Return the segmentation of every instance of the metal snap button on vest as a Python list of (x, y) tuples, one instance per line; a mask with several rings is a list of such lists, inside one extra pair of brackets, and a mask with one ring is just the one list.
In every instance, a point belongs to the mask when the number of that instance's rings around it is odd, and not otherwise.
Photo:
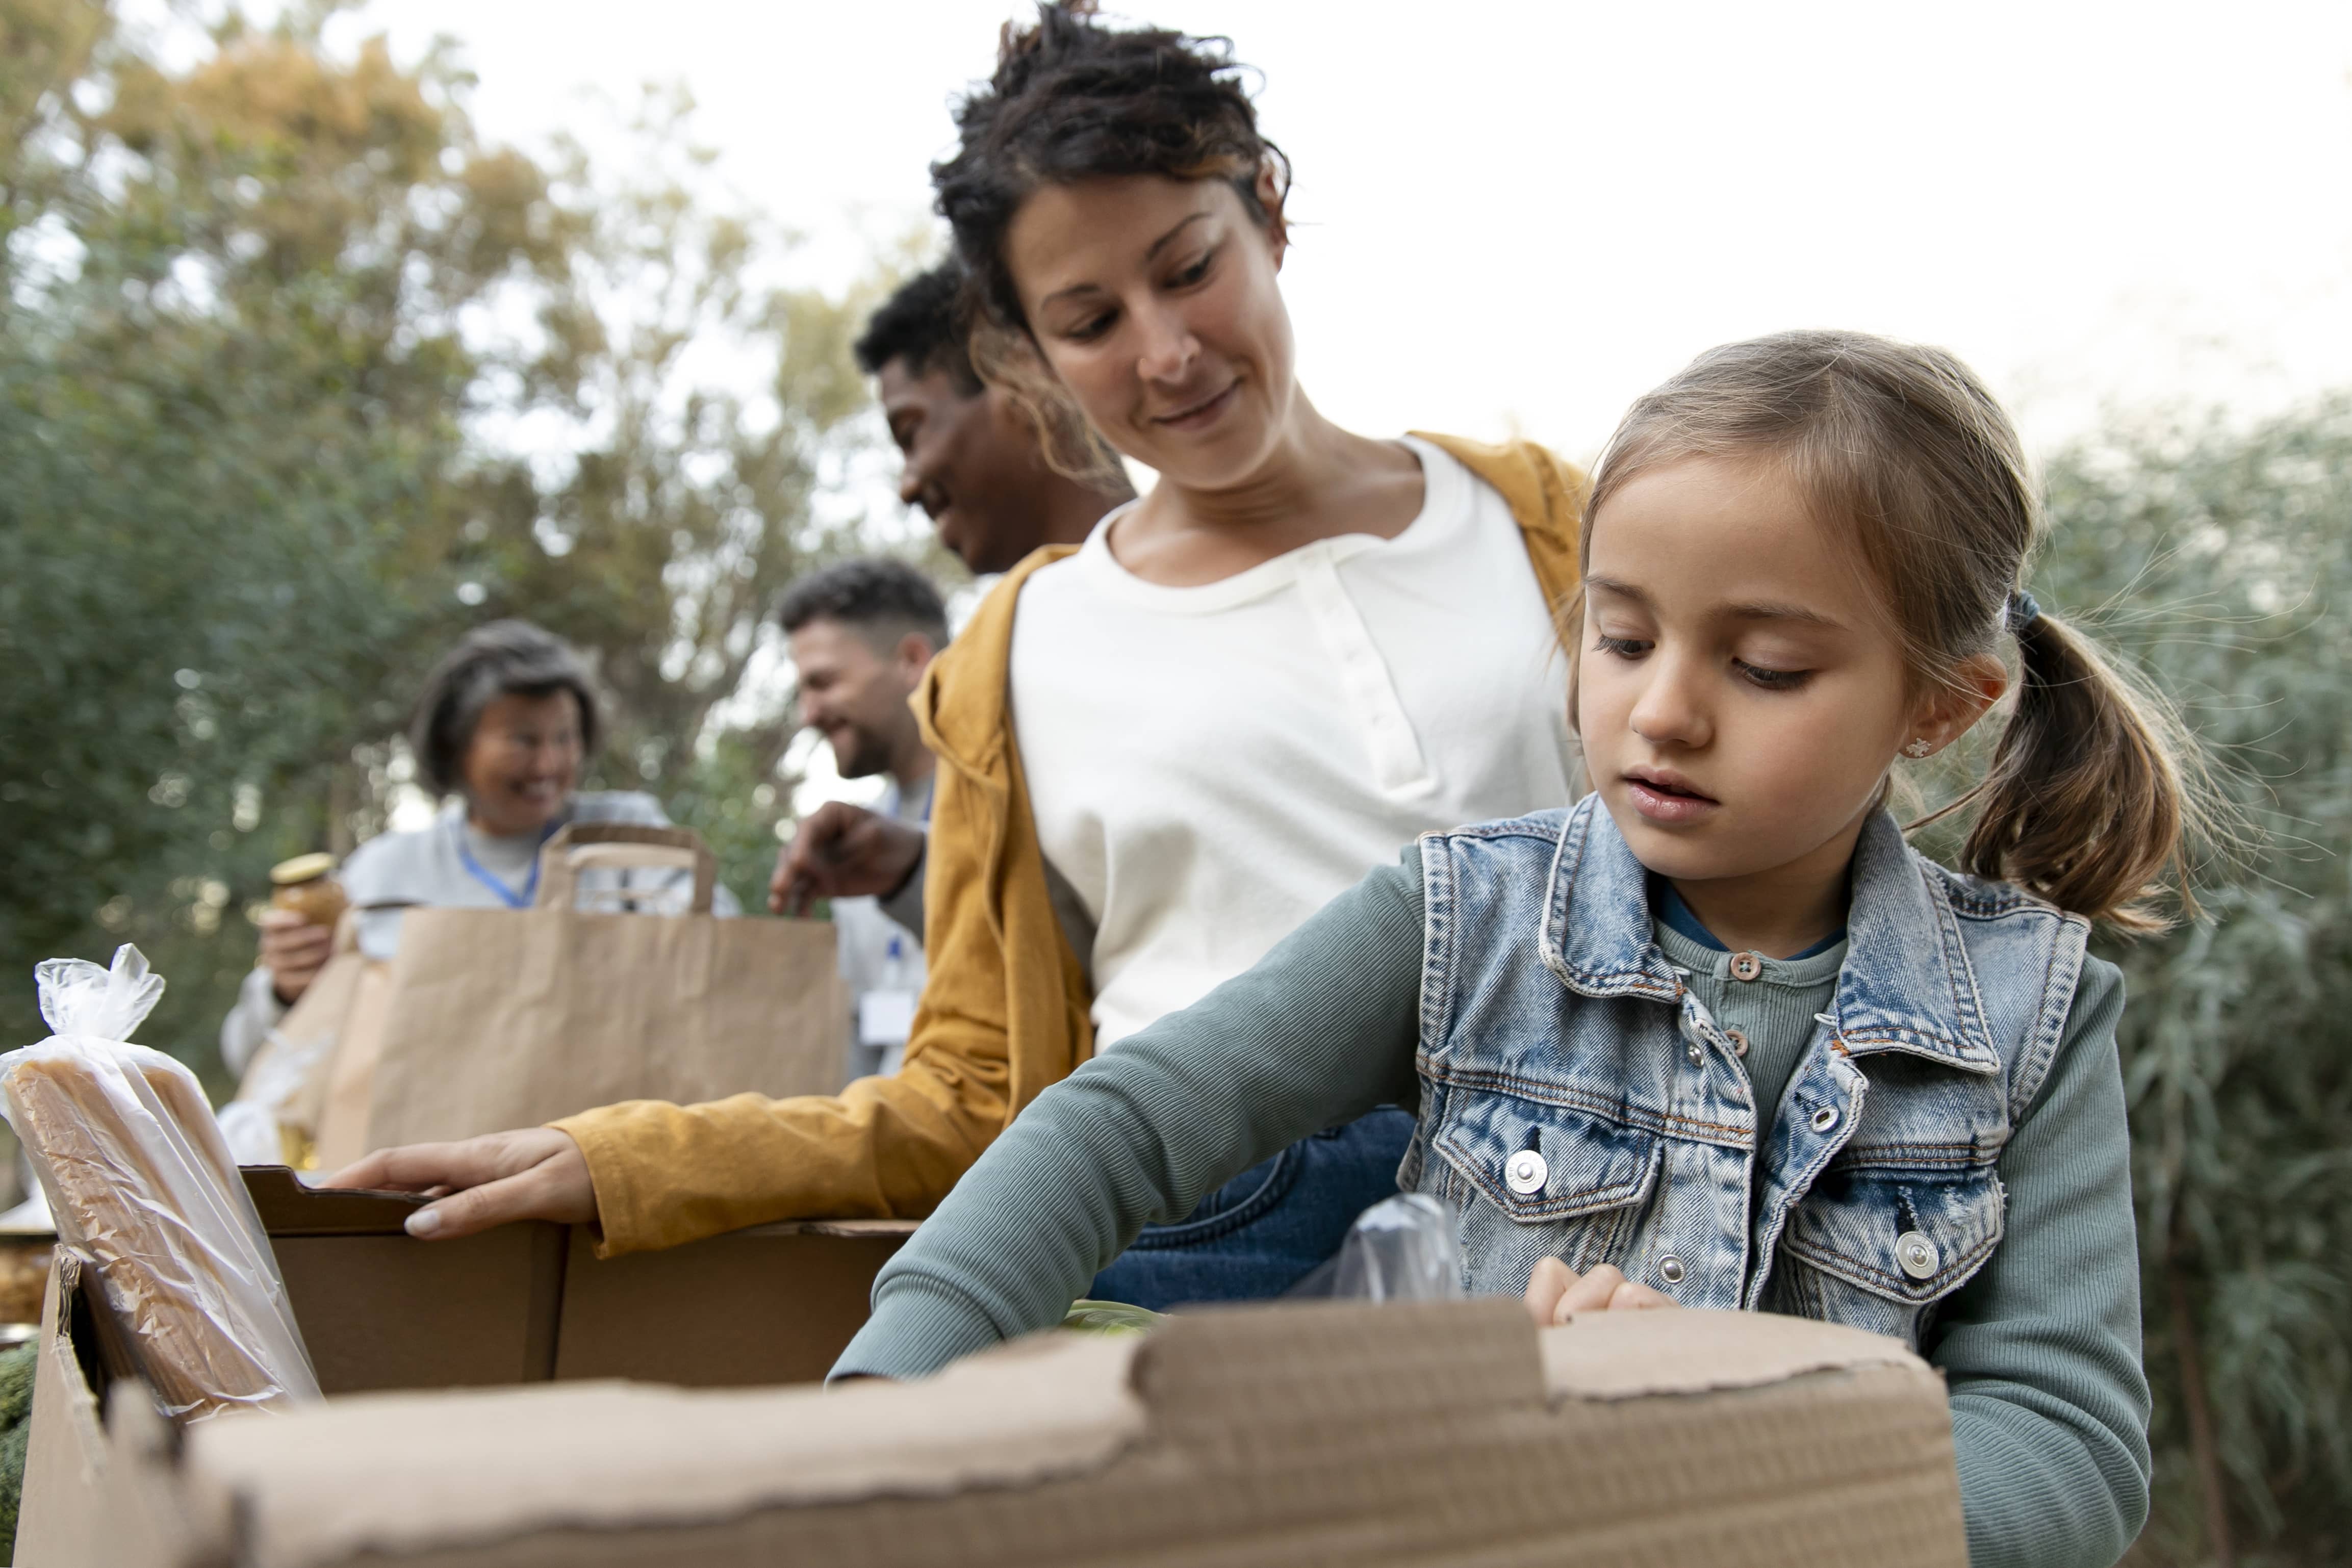
[(1548, 1179), (1548, 1163), (1539, 1152), (1530, 1149), (1517, 1152), (1510, 1157), (1506, 1166), (1506, 1182), (1510, 1191), (1520, 1196), (1528, 1196), (1541, 1192)]
[(1657, 1276), (1669, 1285), (1681, 1283), (1686, 1276), (1686, 1270), (1683, 1260), (1675, 1254), (1668, 1253), (1661, 1256), (1656, 1267)]
[(1911, 1279), (1923, 1281), (1932, 1277), (1940, 1268), (1940, 1253), (1932, 1240), (1916, 1230), (1904, 1232), (1897, 1240), (1895, 1250), (1898, 1262), (1904, 1272)]
[(1749, 1047), (1748, 1040), (1744, 1031), (1737, 1028), (1729, 1028), (1724, 1031), (1737, 1056), (1743, 1058), (1748, 1054)]
[(1734, 978), (1743, 981), (1752, 981), (1758, 978), (1763, 971), (1762, 959), (1753, 951), (1742, 951), (1734, 955), (1730, 962), (1729, 972)]
[(1694, 1041), (1688, 1045), (1686, 1052), (1688, 1060), (1695, 1065), (1699, 1064), (1703, 1061), (1703, 1050), (1697, 1042)]
[(1824, 1105), (1815, 1110), (1811, 1118), (1811, 1126), (1816, 1133), (1827, 1133), (1835, 1126), (1839, 1119), (1839, 1113), (1834, 1107)]

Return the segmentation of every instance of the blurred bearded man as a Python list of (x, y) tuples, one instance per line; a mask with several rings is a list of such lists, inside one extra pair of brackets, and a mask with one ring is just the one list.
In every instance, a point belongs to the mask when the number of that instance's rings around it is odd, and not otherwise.
[[(887, 777), (887, 789), (877, 810), (831, 801), (810, 815), (778, 865), (769, 902), (780, 913), (803, 914), (814, 896), (828, 895), (838, 935), (841, 971), (856, 1009), (849, 1076), (896, 1071), (923, 980), (921, 869), (936, 768), (908, 700), (949, 634), (943, 601), (927, 578), (902, 560), (866, 559), (847, 561), (800, 579), (787, 591), (778, 612), (797, 673), (801, 717), (830, 743), (843, 778)], [(857, 894), (843, 888), (836, 872), (844, 862), (856, 866), (862, 879)]]

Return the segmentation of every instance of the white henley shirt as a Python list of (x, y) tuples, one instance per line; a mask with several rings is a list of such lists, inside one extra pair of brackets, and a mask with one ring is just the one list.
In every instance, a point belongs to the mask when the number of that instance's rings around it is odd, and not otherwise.
[(1014, 727), (1044, 853), (1093, 920), (1094, 1021), (1098, 1049), (1109, 1046), (1244, 970), (1307, 916), (1422, 833), (1568, 803), (1573, 758), (1564, 716), (1566, 665), (1518, 528), (1501, 496), (1440, 448), (1407, 438), (1425, 476), (1423, 510), (1393, 540), (1356, 533), (1317, 541), (1213, 584), (1174, 588), (1147, 582), (1120, 567), (1106, 543), (1114, 511), (1074, 555), (1038, 570), (1025, 583), (1014, 622), (1010, 675)]

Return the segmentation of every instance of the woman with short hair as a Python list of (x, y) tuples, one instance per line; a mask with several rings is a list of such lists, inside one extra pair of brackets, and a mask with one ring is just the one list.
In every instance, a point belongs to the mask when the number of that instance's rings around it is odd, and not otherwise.
[[(1034, 393), (1075, 402), (1102, 438), (1160, 476), (1151, 494), (1108, 515), (1081, 547), (1042, 549), (1008, 573), (929, 673), (916, 705), (940, 765), (926, 883), (929, 977), (901, 1071), (824, 1098), (608, 1106), (543, 1129), (371, 1155), (341, 1180), (459, 1191), (419, 1211), (413, 1231), (454, 1236), (521, 1216), (600, 1222), (606, 1253), (671, 1245), (726, 1228), (793, 1217), (926, 1215), (1023, 1106), (1098, 1052), (1247, 969), (1294, 926), (1423, 832), (1559, 804), (1574, 793), (1555, 606), (1572, 591), (1580, 474), (1535, 444), (1369, 438), (1333, 425), (1302, 391), (1279, 274), (1287, 247), (1288, 172), (1220, 46), (1164, 30), (1107, 28), (1076, 6), (1045, 5), (1034, 28), (1008, 36), (993, 79), (961, 107), (961, 148), (933, 176), (981, 319), (974, 357), (986, 376), (1045, 376)], [(1163, 1215), (1096, 1289), (1145, 1305), (1276, 1294), (1332, 1252), (1360, 1209), (1392, 1192), (1412, 1119), (1391, 1108), (1304, 1141), (1238, 1178), (1190, 1215)]]
[[(651, 795), (630, 791), (579, 792), (579, 775), (602, 734), (600, 708), (585, 664), (563, 641), (526, 621), (502, 620), (469, 632), (435, 669), (415, 708), (408, 735), (421, 785), (448, 803), (430, 828), (383, 833), (355, 849), (340, 873), (346, 894), (359, 913), (358, 945), (368, 956), (388, 960), (396, 947), (400, 911), (413, 905), (521, 909), (536, 898), (541, 846), (561, 828), (575, 821), (665, 826), (669, 820)], [(262, 913), (259, 960), (221, 1030), (221, 1054), (232, 1071), (240, 1071), (331, 956), (333, 931), (275, 908)], [(583, 873), (583, 886), (604, 895), (617, 890), (663, 904), (691, 887), (690, 873), (660, 870)], [(723, 887), (714, 891), (714, 910), (730, 915), (740, 909)]]

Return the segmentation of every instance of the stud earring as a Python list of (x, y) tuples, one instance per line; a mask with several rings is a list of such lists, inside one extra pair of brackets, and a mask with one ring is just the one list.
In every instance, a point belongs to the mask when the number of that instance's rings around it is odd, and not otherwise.
[(1901, 749), (1904, 755), (1913, 759), (1923, 759), (1932, 754), (1934, 747), (1928, 740), (1923, 737), (1917, 737), (1906, 743)]

